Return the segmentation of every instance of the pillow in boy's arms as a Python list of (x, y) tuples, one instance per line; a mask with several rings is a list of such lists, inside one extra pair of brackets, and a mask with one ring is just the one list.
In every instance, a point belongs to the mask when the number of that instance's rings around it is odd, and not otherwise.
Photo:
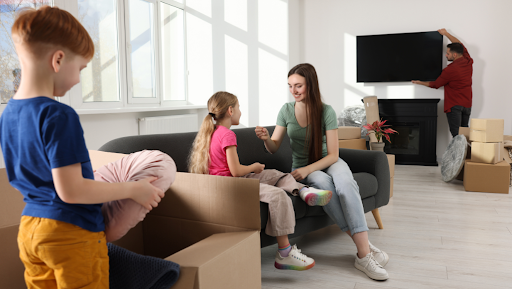
[[(94, 172), (95, 180), (112, 183), (136, 181), (149, 177), (157, 177), (158, 179), (151, 183), (165, 192), (175, 180), (176, 170), (176, 165), (172, 158), (168, 155), (162, 152), (155, 150), (144, 150), (144, 151), (133, 153), (113, 162), (101, 167)], [(112, 242), (118, 240), (145, 218), (146, 214), (150, 211), (130, 198), (104, 203), (102, 207), (102, 211), (105, 221), (105, 230), (107, 242)]]

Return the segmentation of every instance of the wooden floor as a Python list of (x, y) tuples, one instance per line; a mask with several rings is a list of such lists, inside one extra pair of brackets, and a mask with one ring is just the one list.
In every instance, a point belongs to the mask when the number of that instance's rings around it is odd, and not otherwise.
[(315, 259), (315, 267), (305, 272), (276, 270), (273, 265), (277, 245), (262, 248), (262, 288), (269, 289), (276, 288), (313, 289), (350, 288), (362, 289), (391, 288), (456, 288), (473, 289), (512, 288), (512, 194), (498, 194), (465, 192), (461, 181), (443, 183), (438, 167), (408, 166), (397, 165), (395, 170), (394, 195), (387, 206), (379, 209), (385, 229), (379, 230), (371, 213), (365, 214), (370, 229), (369, 236), (372, 243), (389, 254), (390, 260), (386, 268), (390, 277), (387, 281), (373, 281), (353, 266), (356, 249), (350, 238), (335, 226), (329, 227), (292, 240), (304, 253)]

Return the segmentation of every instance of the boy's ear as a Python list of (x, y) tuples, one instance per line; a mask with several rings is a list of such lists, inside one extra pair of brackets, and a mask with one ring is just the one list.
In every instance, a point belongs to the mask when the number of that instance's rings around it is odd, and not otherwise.
[(58, 73), (62, 64), (62, 62), (65, 56), (65, 53), (61, 50), (57, 50), (59, 51), (54, 52), (52, 56), (52, 67), (55, 73)]

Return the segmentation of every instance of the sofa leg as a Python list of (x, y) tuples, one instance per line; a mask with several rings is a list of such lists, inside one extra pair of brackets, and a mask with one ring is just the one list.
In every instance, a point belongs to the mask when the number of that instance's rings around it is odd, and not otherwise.
[(378, 225), (379, 229), (383, 229), (383, 225), (382, 222), (378, 208), (377, 208), (373, 210), (372, 209), (372, 213)]

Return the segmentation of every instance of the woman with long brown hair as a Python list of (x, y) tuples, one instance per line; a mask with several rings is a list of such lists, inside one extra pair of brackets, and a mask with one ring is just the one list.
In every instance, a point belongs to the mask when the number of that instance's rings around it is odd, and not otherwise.
[(266, 149), (271, 153), (277, 152), (286, 132), (289, 137), (292, 150), (292, 174), (296, 180), (317, 188), (333, 191), (331, 202), (323, 207), (325, 211), (338, 226), (352, 238), (358, 250), (355, 260), (355, 267), (365, 273), (371, 278), (377, 280), (385, 280), (389, 277), (384, 267), (390, 259), (386, 253), (372, 245), (368, 239), (368, 230), (358, 186), (347, 164), (339, 156), (336, 113), (331, 106), (323, 103), (321, 97), (316, 70), (311, 64), (304, 63), (293, 67), (288, 74), (288, 84), (295, 101), (285, 104), (280, 110), (273, 135), (269, 137), (268, 131), (262, 127), (255, 127), (256, 134), (265, 144)]

